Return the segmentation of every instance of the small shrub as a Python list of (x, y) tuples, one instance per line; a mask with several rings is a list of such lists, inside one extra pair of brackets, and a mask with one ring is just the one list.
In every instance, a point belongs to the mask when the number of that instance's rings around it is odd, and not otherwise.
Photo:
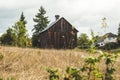
[(80, 69), (69, 67), (66, 69), (66, 74), (64, 80), (70, 80), (74, 79), (75, 80), (82, 80), (82, 78), (80, 74)]
[(101, 47), (102, 49), (107, 50), (116, 49), (120, 46), (118, 45), (120, 44), (112, 42), (110, 43), (105, 44), (105, 46)]
[(105, 75), (105, 80), (115, 80), (112, 75), (113, 75), (116, 70), (114, 66), (116, 61), (118, 57), (118, 54), (112, 54), (108, 53), (104, 53), (99, 56), (102, 57), (105, 61), (106, 68), (105, 73), (104, 77)]
[[(89, 50), (88, 56), (84, 58), (84, 63), (83, 61), (84, 65), (81, 68), (77, 69), (78, 68), (68, 67), (66, 70), (66, 74), (64, 78), (64, 80), (115, 80), (113, 76), (113, 74), (114, 74), (116, 70), (114, 66), (117, 59), (119, 55), (116, 53), (117, 54), (112, 54), (101, 51), (96, 51), (96, 49), (94, 43), (95, 42), (94, 38), (94, 34), (91, 30), (92, 39), (91, 42), (92, 44)], [(58, 80), (60, 79), (58, 74), (58, 70), (56, 69), (57, 70), (51, 69), (46, 70), (48, 71), (49, 74), (50, 72), (49, 80)], [(115, 48), (116, 44), (117, 43), (110, 43), (106, 45), (105, 48), (106, 49), (111, 49)], [(101, 67), (100, 69), (99, 64), (102, 61), (104, 61), (105, 68), (105, 72), (102, 72), (103, 69), (104, 71), (104, 67)], [(95, 56), (94, 53), (97, 53), (95, 52), (100, 53), (99, 56)], [(84, 78), (83, 75), (88, 75), (84, 77), (86, 78)]]
[(60, 70), (56, 69), (46, 68), (48, 69), (46, 69), (49, 74), (49, 80), (59, 80), (60, 76), (59, 72), (58, 71)]
[(4, 59), (3, 58), (3, 56), (1, 52), (0, 54), (0, 60)]

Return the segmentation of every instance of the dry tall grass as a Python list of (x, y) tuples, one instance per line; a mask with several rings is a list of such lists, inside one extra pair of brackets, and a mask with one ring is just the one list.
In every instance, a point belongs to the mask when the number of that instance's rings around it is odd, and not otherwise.
[[(81, 67), (82, 64), (83, 66), (83, 60), (81, 56), (83, 55), (85, 56), (87, 55), (86, 52), (74, 50), (56, 50), (52, 49), (48, 50), (49, 49), (38, 49), (26, 48), (10, 47), (6, 47), (2, 46), (0, 49), (0, 54), (1, 52), (4, 56), (3, 60), (1, 61), (0, 62), (0, 77), (5, 79), (8, 78), (13, 77), (17, 79), (15, 80), (48, 80), (48, 74), (45, 69), (46, 67), (59, 68), (61, 69), (61, 72), (64, 72), (66, 68), (66, 67), (71, 66), (77, 67)], [(117, 74), (119, 74), (120, 68), (120, 67), (116, 68), (118, 69)], [(117, 66), (120, 66), (120, 64), (117, 64)], [(119, 78), (118, 80), (120, 80)]]
[(82, 63), (81, 55), (86, 55), (86, 53), (78, 51), (72, 50), (59, 50), (49, 49), (51, 50), (45, 49), (36, 49), (26, 48), (10, 47), (6, 47), (2, 46), (0, 50), (0, 54), (1, 52), (4, 56), (3, 60), (1, 61), (0, 62), (0, 75), (1, 75), (0, 77), (4, 78), (8, 78), (13, 77), (17, 79), (18, 80), (47, 80), (47, 73), (45, 69), (46, 67), (59, 68), (64, 71), (67, 68), (65, 67), (71, 66), (80, 67)]

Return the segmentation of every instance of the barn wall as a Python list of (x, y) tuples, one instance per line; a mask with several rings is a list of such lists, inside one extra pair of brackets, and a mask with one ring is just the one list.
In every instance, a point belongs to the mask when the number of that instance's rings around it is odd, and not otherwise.
[(40, 36), (40, 47), (43, 48), (59, 48), (57, 49), (62, 48), (73, 48), (77, 46), (77, 31), (72, 28), (72, 24), (71, 26), (66, 20), (62, 18), (63, 19), (61, 19), (48, 30), (46, 31), (41, 34), (40, 34), (39, 38)]

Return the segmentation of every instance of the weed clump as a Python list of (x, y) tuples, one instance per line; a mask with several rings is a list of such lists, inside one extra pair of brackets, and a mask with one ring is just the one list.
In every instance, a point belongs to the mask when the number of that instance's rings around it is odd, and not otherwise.
[(3, 54), (1, 52), (0, 54), (0, 60), (4, 59), (3, 58)]

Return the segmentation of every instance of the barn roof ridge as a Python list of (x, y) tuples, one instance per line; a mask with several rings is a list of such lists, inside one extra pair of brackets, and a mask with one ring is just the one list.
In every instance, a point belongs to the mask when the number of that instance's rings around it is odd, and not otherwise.
[(49, 24), (49, 25), (40, 32), (41, 33), (49, 29), (50, 28), (61, 19), (64, 17), (62, 17), (58, 19)]
[[(40, 32), (40, 34), (46, 31), (59, 21), (59, 20), (64, 19), (65, 20), (71, 25), (64, 17), (62, 17), (58, 19), (49, 24), (49, 25)], [(78, 32), (78, 30), (76, 28), (75, 30)]]

